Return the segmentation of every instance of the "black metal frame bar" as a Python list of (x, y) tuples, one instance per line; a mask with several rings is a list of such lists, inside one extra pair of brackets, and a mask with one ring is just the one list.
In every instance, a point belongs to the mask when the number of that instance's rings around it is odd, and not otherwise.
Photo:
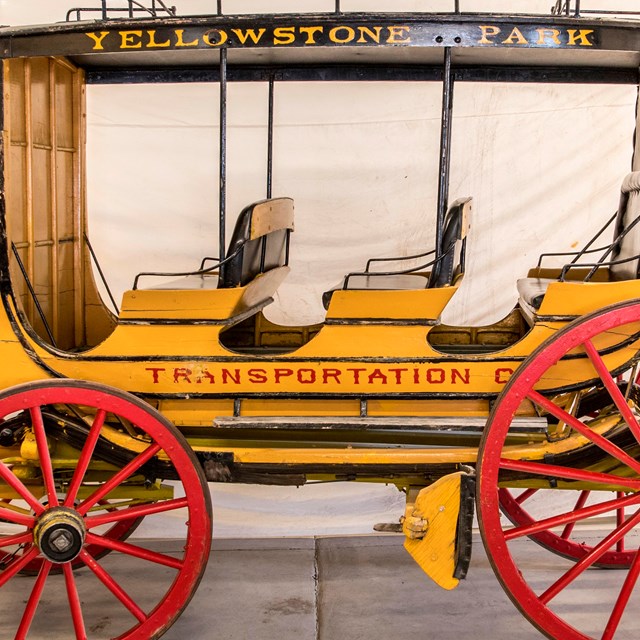
[(572, 17), (580, 17), (584, 15), (605, 15), (640, 16), (640, 11), (600, 9), (581, 9), (581, 0), (575, 0), (575, 7), (572, 12), (572, 0), (557, 0), (557, 1), (551, 10), (552, 15), (564, 15)]
[(104, 285), (110, 300), (112, 304), (117, 315), (119, 315), (119, 308), (115, 300), (105, 276), (103, 271), (92, 246), (89, 240), (87, 233), (85, 232), (83, 235), (88, 249), (90, 253), (92, 259), (97, 269), (103, 284)]
[(550, 252), (540, 254), (537, 265), (539, 269), (542, 265), (542, 260), (546, 257), (555, 257), (572, 255), (575, 256), (570, 264), (576, 263), (582, 255), (603, 251), (609, 248), (611, 244), (592, 249), (590, 248), (618, 216), (617, 210), (610, 219), (605, 224), (585, 245), (581, 250), (574, 252)]
[(417, 254), (406, 256), (393, 257), (377, 258), (371, 258), (367, 261), (365, 269), (365, 273), (369, 273), (369, 270), (372, 263), (377, 262), (390, 262), (399, 261), (397, 262), (423, 257), (434, 254), (436, 250), (429, 250), (431, 251), (424, 252)]
[(24, 278), (28, 290), (37, 310), (39, 316), (42, 322), (51, 344), (55, 347), (57, 347), (57, 345), (51, 329), (44, 312), (41, 306), (34, 288), (32, 284), (26, 269), (21, 259), (15, 244), (12, 241), (11, 245), (13, 253), (19, 268)]
[(101, 0), (101, 7), (77, 7), (68, 10), (65, 19), (68, 22), (72, 21), (72, 17), (75, 13), (75, 21), (82, 21), (82, 13), (93, 14), (99, 13), (102, 20), (106, 20), (112, 17), (112, 13), (118, 17), (133, 18), (140, 14), (149, 15), (154, 18), (165, 17), (176, 17), (176, 6), (167, 6), (163, 0), (150, 0), (152, 6), (148, 7), (137, 0), (127, 0), (128, 7), (109, 7), (108, 0)]
[(223, 49), (220, 53), (220, 108), (219, 125), (220, 129), (219, 136), (219, 259), (221, 263), (225, 261), (226, 233), (226, 171), (227, 141), (227, 50)]
[(640, 11), (636, 11), (620, 10), (617, 11), (613, 10), (608, 10), (588, 9), (580, 10), (579, 6), (580, 4), (579, 0), (577, 3), (578, 7), (574, 13), (574, 17), (579, 17), (582, 15), (612, 15), (619, 16), (617, 15), (626, 16), (640, 16)]
[[(227, 78), (228, 82), (346, 81), (388, 81), (396, 82), (419, 81), (442, 81), (442, 65), (373, 65), (328, 65), (264, 67), (245, 65), (227, 65)], [(454, 66), (451, 71), (454, 82), (471, 82), (565, 83), (610, 84), (638, 84), (638, 69), (620, 68), (584, 67), (563, 68), (559, 67), (477, 66)], [(85, 71), (87, 84), (122, 84), (220, 82), (220, 69), (209, 67), (149, 69), (142, 68), (134, 69), (89, 68)]]
[[(341, 7), (341, 0), (334, 0), (334, 9), (333, 13), (338, 14), (343, 13)], [(223, 10), (222, 4), (222, 0), (217, 0), (217, 15), (224, 15)], [(459, 0), (454, 0), (453, 5), (454, 3), (454, 13), (459, 14), (460, 12), (460, 5)]]
[[(440, 262), (454, 249), (456, 243), (455, 239), (448, 247), (432, 260), (426, 263), (408, 269), (383, 272), (371, 272), (367, 270), (363, 272), (351, 272), (346, 275), (342, 288), (344, 290), (349, 289), (348, 285), (350, 278), (355, 276), (376, 277), (382, 276), (405, 275), (417, 274), (423, 269), (431, 267)], [(424, 256), (436, 253), (436, 250), (423, 253)], [(414, 256), (408, 256), (405, 258), (401, 258), (400, 260), (412, 258)], [(387, 260), (394, 260), (392, 258)], [(370, 261), (367, 263), (367, 267)]]
[(453, 80), (451, 62), (451, 47), (446, 47), (444, 51), (442, 102), (440, 151), (439, 156), (439, 169), (436, 228), (435, 258), (437, 262), (442, 255), (443, 249), (442, 245), (443, 237), (444, 221), (448, 206), (449, 179), (450, 169), (451, 134), (453, 105)]
[(640, 258), (640, 254), (638, 254), (627, 258), (619, 260), (607, 261), (606, 262), (602, 260), (594, 263), (571, 263), (563, 267), (560, 277), (560, 281), (564, 282), (569, 271), (574, 268), (586, 268), (591, 267), (590, 271), (583, 279), (584, 282), (589, 282), (600, 268), (627, 263), (636, 260), (636, 261)]
[[(137, 290), (138, 286), (138, 282), (141, 277), (182, 277), (198, 275), (205, 275), (213, 273), (221, 266), (227, 263), (237, 256), (244, 247), (244, 244), (238, 247), (235, 251), (224, 259), (220, 260), (212, 257), (206, 257), (201, 260), (200, 268), (194, 271), (182, 272), (141, 272), (136, 275), (133, 282), (132, 290)], [(204, 263), (209, 260), (213, 260), (217, 263), (211, 267), (204, 269)]]
[(274, 124), (274, 105), (275, 79), (273, 75), (269, 78), (268, 93), (268, 111), (267, 154), (267, 173), (266, 196), (269, 200), (272, 196), (273, 160)]
[(620, 243), (629, 232), (640, 223), (640, 216), (637, 216), (634, 220), (625, 227), (614, 239), (610, 245), (606, 246), (603, 254), (597, 262), (589, 263), (578, 263), (576, 258), (570, 263), (563, 266), (560, 276), (560, 281), (564, 281), (568, 272), (574, 268), (591, 268), (589, 272), (584, 279), (585, 282), (590, 281), (599, 269), (603, 267), (609, 267), (615, 265), (627, 263), (640, 258), (640, 253), (625, 259), (605, 261), (606, 259)]
[[(109, 19), (112, 14), (124, 14), (130, 18), (135, 18), (136, 14), (145, 13), (155, 17), (160, 17), (164, 14), (171, 16), (176, 16), (176, 6), (167, 6), (163, 0), (150, 0), (152, 6), (148, 7), (138, 0), (127, 0), (128, 7), (109, 7), (109, 0), (101, 0), (101, 7), (81, 7), (69, 9), (65, 20), (70, 21), (72, 15), (76, 14), (76, 20), (81, 20), (82, 13), (99, 13), (104, 20)], [(627, 16), (640, 15), (640, 11), (603, 9), (582, 9), (580, 0), (575, 0), (575, 6), (572, 8), (572, 0), (557, 0), (551, 9), (551, 15), (562, 15), (572, 17), (580, 17), (586, 15), (620, 15)], [(344, 13), (341, 6), (341, 0), (334, 0), (334, 7), (332, 13), (339, 15)], [(220, 16), (224, 15), (223, 0), (216, 0), (216, 13)], [(460, 0), (453, 0), (453, 14), (461, 14)]]

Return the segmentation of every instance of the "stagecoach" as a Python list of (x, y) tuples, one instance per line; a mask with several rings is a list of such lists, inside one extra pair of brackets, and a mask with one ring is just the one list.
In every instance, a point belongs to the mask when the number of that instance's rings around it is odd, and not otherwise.
[[(407, 506), (401, 521), (407, 550), (438, 585), (453, 590), (468, 570), (474, 510), (495, 572), (510, 598), (541, 632), (555, 639), (634, 637), (638, 626), (631, 606), (640, 560), (634, 535), (640, 521), (640, 427), (636, 381), (640, 330), (640, 171), (626, 173), (594, 239), (567, 255), (544, 255), (518, 278), (519, 303), (504, 319), (482, 327), (445, 325), (440, 318), (467, 275), (467, 240), (474, 232), (473, 193), (448, 194), (454, 81), (638, 84), (640, 29), (633, 15), (598, 13), (565, 3), (547, 15), (461, 14), (457, 2), (450, 13), (352, 13), (340, 11), (310, 15), (227, 15), (220, 4), (216, 15), (183, 17), (158, 0), (149, 5), (71, 9), (65, 22), (43, 26), (0, 29), (0, 53), (4, 63), (0, 281), (0, 586), (24, 584), (24, 600), (16, 603), (14, 620), (2, 620), (3, 634), (27, 638), (44, 590), (54, 584), (69, 600), (60, 619), (79, 640), (97, 632), (76, 581), (77, 571), (91, 572), (123, 607), (109, 638), (156, 638), (163, 634), (187, 606), (204, 571), (210, 550), (212, 519), (208, 482), (242, 482), (299, 486), (311, 481), (387, 482), (406, 492)], [(373, 257), (323, 293), (324, 322), (295, 327), (268, 320), (264, 313), (289, 272), (290, 247), (296, 242), (293, 199), (273, 192), (274, 88), (279, 82), (332, 80), (356, 82), (380, 80), (437, 82), (442, 88), (441, 130), (434, 244), (419, 254)], [(85, 84), (215, 82), (219, 87), (219, 250), (194, 257), (192, 270), (141, 271), (118, 302), (112, 296), (91, 239), (85, 192)], [(263, 82), (268, 88), (265, 193), (236, 212), (227, 210), (227, 84), (240, 81)], [(171, 554), (127, 538), (142, 521), (169, 515), (182, 526), (182, 550)], [(143, 594), (132, 593), (106, 562), (112, 550), (126, 555), (138, 572), (153, 564), (163, 566), (164, 582)], [(605, 568), (616, 568), (619, 586), (581, 605), (571, 595)], [(527, 537), (546, 548), (557, 575), (542, 583), (517, 543)], [(582, 605), (590, 610), (588, 626), (580, 616)]]

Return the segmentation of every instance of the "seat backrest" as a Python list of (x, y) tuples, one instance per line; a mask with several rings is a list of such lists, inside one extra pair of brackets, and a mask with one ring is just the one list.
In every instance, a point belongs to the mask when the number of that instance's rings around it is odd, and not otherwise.
[(626, 229), (630, 229), (618, 240), (611, 253), (611, 261), (618, 261), (625, 260), (625, 262), (611, 265), (610, 273), (613, 280), (623, 280), (638, 279), (640, 275), (640, 222), (634, 223), (640, 215), (640, 170), (628, 174), (623, 180), (620, 199), (614, 233), (614, 242)]
[(464, 273), (465, 265), (466, 238), (469, 227), (472, 202), (472, 197), (457, 199), (450, 207), (446, 215), (443, 229), (442, 256), (433, 266), (429, 279), (428, 288), (434, 288), (452, 285), (457, 277)]
[(274, 198), (253, 203), (243, 209), (238, 218), (228, 247), (227, 256), (234, 256), (220, 266), (219, 288), (229, 288), (245, 285), (261, 273), (286, 265), (288, 261), (288, 245), (289, 235), (294, 227), (294, 206), (292, 198)]

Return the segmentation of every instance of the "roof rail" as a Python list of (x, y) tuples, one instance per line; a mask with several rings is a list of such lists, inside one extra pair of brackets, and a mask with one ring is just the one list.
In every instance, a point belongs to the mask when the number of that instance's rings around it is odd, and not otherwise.
[[(167, 7), (163, 0), (151, 0), (151, 6), (147, 7), (137, 0), (121, 0), (127, 2), (127, 6), (109, 6), (109, 0), (101, 0), (101, 7), (93, 7), (75, 8), (69, 9), (66, 15), (66, 21), (81, 21), (84, 13), (93, 14), (100, 14), (100, 18), (104, 20), (112, 18), (133, 18), (143, 13), (156, 17), (176, 17), (176, 6)], [(461, 13), (460, 6), (460, 0), (450, 0), (453, 6), (452, 13), (457, 14)], [(342, 14), (341, 0), (333, 0), (334, 4), (334, 8), (333, 13)], [(223, 15), (223, 0), (216, 0), (216, 15)], [(558, 0), (559, 5), (562, 0)]]
[(640, 19), (640, 11), (619, 10), (590, 8), (591, 9), (581, 9), (581, 0), (557, 0), (555, 4), (551, 9), (552, 15), (564, 15), (572, 17), (578, 17), (586, 15), (599, 15), (603, 16), (607, 15), (622, 16), (627, 17), (636, 16)]
[[(341, 6), (341, 0), (333, 0), (334, 4), (334, 8), (333, 13), (338, 14), (343, 13)], [(460, 0), (450, 0), (453, 5), (453, 14), (460, 14)], [(217, 8), (217, 15), (224, 15), (223, 6), (223, 0), (216, 0)]]
[[(69, 9), (66, 15), (66, 21), (81, 21), (84, 14), (99, 14), (99, 19), (130, 18), (149, 16), (155, 18), (176, 16), (176, 7), (166, 5), (164, 0), (146, 0), (146, 5), (144, 4), (145, 0), (120, 0), (119, 6), (109, 5), (114, 0), (100, 0), (101, 7), (86, 7)], [(581, 8), (581, 0), (556, 0), (551, 7), (551, 14), (557, 16), (565, 16), (578, 18), (588, 15), (601, 16), (640, 17), (640, 11), (590, 8)], [(461, 14), (460, 0), (449, 0), (452, 6), (450, 10), (444, 10), (445, 13)], [(223, 4), (224, 0), (215, 0), (216, 15), (224, 15)], [(342, 14), (341, 0), (333, 0), (334, 7), (332, 13)]]
[(156, 18), (161, 17), (176, 17), (176, 6), (167, 6), (163, 0), (150, 0), (150, 5), (148, 6), (136, 0), (126, 0), (127, 6), (109, 6), (109, 0), (101, 0), (101, 7), (95, 7), (73, 8), (68, 10), (65, 20), (68, 22), (75, 20), (80, 22), (83, 18), (83, 14), (100, 14), (100, 18), (104, 20), (115, 18), (133, 18), (138, 17), (142, 14)]

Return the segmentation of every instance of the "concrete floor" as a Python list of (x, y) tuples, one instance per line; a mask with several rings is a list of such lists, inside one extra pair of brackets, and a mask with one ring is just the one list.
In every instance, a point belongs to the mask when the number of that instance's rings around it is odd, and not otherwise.
[[(373, 535), (369, 536), (258, 540), (220, 540), (215, 542), (206, 574), (195, 596), (183, 615), (165, 635), (166, 640), (205, 639), (238, 640), (389, 640), (394, 638), (452, 640), (469, 637), (479, 640), (534, 640), (542, 637), (517, 611), (500, 587), (489, 565), (479, 537), (475, 541), (472, 564), (467, 578), (456, 591), (446, 592), (434, 585), (413, 562), (402, 547), (402, 535)], [(128, 615), (108, 592), (91, 586), (95, 579), (86, 569), (77, 574), (89, 638), (110, 638), (117, 634), (118, 624)], [(29, 637), (34, 640), (68, 640), (74, 636), (71, 627), (64, 628), (68, 614), (62, 581), (57, 588), (48, 583)], [(30, 588), (31, 578), (12, 579), (0, 592), (0, 638), (11, 638), (14, 634), (4, 635), (2, 629), (16, 629), (9, 620), (21, 616)], [(142, 575), (134, 575), (125, 587), (144, 609), (145, 599), (168, 570), (147, 563), (148, 570)], [(532, 561), (549, 561), (550, 554), (525, 539), (521, 544)], [(118, 554), (112, 554), (102, 562), (116, 576), (131, 561)], [(621, 572), (596, 571), (598, 584)], [(162, 541), (164, 552), (177, 551), (176, 543)], [(636, 628), (632, 635), (620, 637), (638, 637)]]

